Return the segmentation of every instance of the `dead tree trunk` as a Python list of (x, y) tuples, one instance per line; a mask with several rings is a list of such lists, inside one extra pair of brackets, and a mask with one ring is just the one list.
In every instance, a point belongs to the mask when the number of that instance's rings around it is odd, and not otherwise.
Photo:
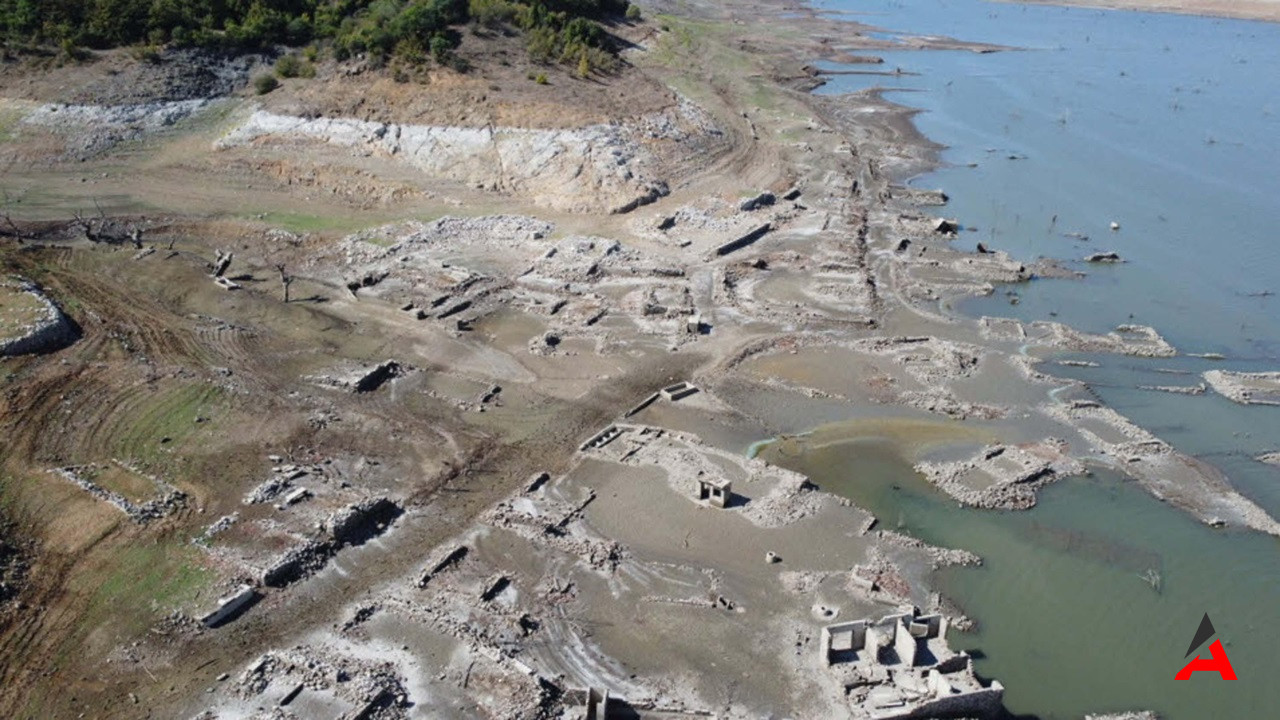
[(73, 224), (80, 228), (87, 240), (94, 243), (100, 242), (102, 238), (98, 231), (91, 220), (86, 220), (78, 210), (74, 215), (74, 219)]
[(220, 250), (216, 250), (216, 258), (213, 277), (218, 278), (222, 277), (229, 267), (233, 259), (234, 254), (230, 252), (225, 253)]
[(286, 304), (290, 302), (290, 287), (294, 277), (287, 273), (285, 263), (277, 263), (275, 266), (279, 273), (283, 296), (283, 300)]
[(25, 235), (12, 219), (9, 213), (0, 214), (0, 221), (4, 221), (0, 226), (0, 237), (12, 237), (19, 243), (23, 242)]

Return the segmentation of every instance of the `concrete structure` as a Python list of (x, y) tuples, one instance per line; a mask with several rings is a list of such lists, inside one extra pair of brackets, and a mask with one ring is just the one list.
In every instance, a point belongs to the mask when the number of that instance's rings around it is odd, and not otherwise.
[(688, 317), (686, 321), (686, 332), (696, 335), (702, 333), (704, 325), (701, 314), (693, 314)]
[(827, 665), (843, 662), (860, 660), (866, 652), (869, 621), (859, 620), (831, 625), (821, 628), (820, 650)]
[(873, 621), (869, 619), (833, 624), (822, 628), (819, 648), (823, 662), (839, 675), (848, 692), (854, 716), (884, 720), (903, 720), (909, 718), (962, 717), (994, 717), (1000, 712), (1003, 687), (996, 681), (985, 687), (974, 674), (971, 659), (966, 653), (953, 653), (945, 643), (946, 618), (937, 614), (923, 615), (915, 608)]
[(722, 478), (698, 478), (698, 500), (703, 501), (720, 508), (726, 508), (732, 496), (732, 484), (730, 480)]
[(603, 448), (622, 434), (622, 429), (615, 425), (611, 425), (600, 432), (593, 436), (580, 447), (581, 451)]
[(744, 235), (727, 242), (717, 247), (714, 251), (714, 256), (723, 256), (750, 245), (757, 241), (773, 229), (772, 223), (766, 222), (749, 231)]
[(285, 507), (290, 506), (302, 501), (310, 495), (310, 490), (300, 487), (289, 492), (284, 498), (281, 507)]
[(899, 664), (908, 667), (914, 667), (917, 663), (919, 647), (917, 638), (910, 633), (904, 619), (899, 618), (893, 625), (893, 650)]
[(587, 688), (586, 693), (585, 705), (586, 709), (585, 716), (586, 720), (607, 720), (608, 716), (609, 693), (608, 689), (598, 690), (594, 688)]
[(218, 600), (216, 608), (201, 618), (201, 622), (207, 627), (215, 627), (229, 619), (241, 610), (249, 603), (257, 597), (257, 591), (249, 585), (241, 585), (235, 593)]
[(687, 382), (682, 382), (663, 388), (661, 391), (662, 396), (668, 400), (674, 402), (699, 392), (697, 387)]
[(626, 412), (623, 416), (628, 418), (642, 411), (658, 400), (661, 395), (660, 393), (655, 392), (645, 398), (638, 404)]

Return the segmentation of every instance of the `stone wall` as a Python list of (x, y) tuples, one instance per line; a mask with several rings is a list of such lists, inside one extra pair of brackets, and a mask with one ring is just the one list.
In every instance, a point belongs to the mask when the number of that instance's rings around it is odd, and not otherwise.
[(44, 295), (38, 286), (26, 280), (18, 280), (18, 289), (35, 297), (44, 306), (44, 314), (41, 319), (22, 329), (16, 337), (0, 341), (0, 356), (12, 356), (52, 352), (68, 346), (79, 339), (79, 331), (51, 299)]
[(991, 687), (976, 691), (943, 697), (921, 704), (902, 717), (915, 718), (991, 718), (999, 717), (1003, 711), (1002, 704), (1003, 687), (998, 681), (993, 681)]

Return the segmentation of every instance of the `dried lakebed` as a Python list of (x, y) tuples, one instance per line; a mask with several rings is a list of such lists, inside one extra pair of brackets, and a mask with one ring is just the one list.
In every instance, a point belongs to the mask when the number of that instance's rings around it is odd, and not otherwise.
[[(29, 257), (53, 257), (58, 290), (89, 306), (85, 362), (65, 355), (20, 360), (19, 372), (120, 372), (127, 395), (14, 386), (14, 414), (54, 408), (111, 430), (113, 412), (164, 417), (147, 403), (184, 383), (201, 393), (174, 398), (183, 429), (237, 461), (152, 473), (65, 433), (19, 446), (46, 490), (83, 512), (99, 511), (147, 538), (162, 525), (212, 578), (144, 639), (109, 645), (108, 660), (154, 707), (177, 716), (250, 717), (267, 711), (309, 717), (576, 717), (599, 705), (648, 717), (784, 715), (851, 718), (935, 713), (995, 714), (998, 705), (1051, 715), (1145, 707), (1168, 712), (1150, 642), (1130, 638), (1145, 622), (1178, 639), (1181, 611), (1205, 600), (1203, 579), (1240, 585), (1230, 617), (1266, 617), (1254, 579), (1273, 577), (1275, 520), (1213, 469), (1101, 403), (1089, 382), (1055, 377), (1109, 363), (1181, 363), (1176, 343), (1135, 319), (1084, 328), (1044, 318), (964, 317), (953, 309), (968, 297), (1027, 291), (1049, 278), (1080, 282), (1070, 265), (964, 243), (964, 220), (939, 219), (944, 195), (903, 184), (938, 159), (910, 125), (911, 112), (874, 95), (814, 96), (802, 63), (888, 44), (822, 17), (787, 21), (809, 37), (854, 37), (846, 47), (776, 35), (774, 22), (743, 13), (740, 25), (705, 20), (706, 42), (670, 72), (657, 55), (680, 52), (681, 20), (631, 51), (630, 60), (684, 90), (665, 111), (569, 130), (453, 128), (341, 117), (301, 118), (233, 98), (217, 126), (137, 123), (150, 142), (183, 142), (177, 173), (220, 168), (239, 183), (274, 159), (322, 158), (360, 166), (368, 183), (392, 175), (415, 190), (378, 201), (427, 203), (347, 229), (299, 233), (227, 219), (131, 218), (148, 248), (124, 252), (67, 224), (32, 224)], [(1082, 662), (1099, 647), (1078, 629), (1092, 623), (1122, 647), (1113, 654), (1152, 673), (1126, 692), (1113, 669)], [(160, 465), (185, 435), (119, 445)], [(310, 203), (317, 185), (284, 173), (269, 186)], [(727, 62), (737, 70), (705, 88), (685, 66)], [(521, 168), (545, 160), (543, 171), (584, 180), (535, 188)], [(404, 140), (463, 142), (456, 153), (416, 153)], [(151, 512), (135, 512), (172, 487), (186, 495)], [(76, 696), (124, 702), (117, 689), (76, 688)], [(1227, 403), (1221, 396), (1142, 391), (1151, 396)], [(994, 50), (933, 37), (910, 45)], [(163, 667), (173, 679), (155, 693), (144, 676)], [(1211, 555), (1228, 547), (1241, 567), (1214, 567)], [(1233, 708), (1242, 716), (1267, 698), (1242, 694)], [(117, 317), (166, 332), (120, 333)], [(1239, 639), (1240, 662), (1258, 662), (1257, 648)]]

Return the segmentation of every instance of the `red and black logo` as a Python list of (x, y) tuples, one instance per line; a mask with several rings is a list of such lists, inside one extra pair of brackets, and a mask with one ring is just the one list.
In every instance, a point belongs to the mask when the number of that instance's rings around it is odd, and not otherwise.
[[(1217, 672), (1223, 680), (1237, 680), (1236, 675), (1219, 639), (1215, 639), (1209, 647), (1210, 658), (1202, 658), (1199, 654), (1184, 666), (1175, 676), (1175, 680), (1189, 680), (1194, 672)], [(1188, 657), (1202, 645), (1206, 640), (1215, 635), (1216, 631), (1206, 612), (1199, 626), (1184, 657)]]

